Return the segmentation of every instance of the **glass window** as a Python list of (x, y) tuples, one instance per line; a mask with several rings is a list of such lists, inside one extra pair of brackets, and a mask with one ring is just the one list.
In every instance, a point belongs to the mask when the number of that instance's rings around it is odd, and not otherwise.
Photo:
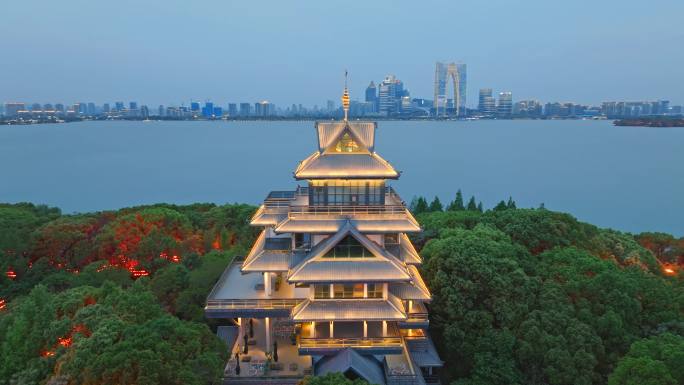
[(319, 299), (323, 299), (330, 298), (330, 286), (329, 284), (325, 284), (323, 285), (315, 285), (314, 288), (314, 298)]
[(383, 181), (361, 181), (339, 180), (330, 180), (326, 181), (312, 181), (310, 185), (309, 194), (309, 199), (310, 205), (316, 206), (329, 205), (384, 205), (384, 200), (385, 186)]
[(353, 298), (364, 298), (364, 284), (354, 284), (353, 287)]
[(370, 258), (375, 256), (359, 243), (360, 242), (348, 234), (345, 238), (327, 252), (323, 257), (326, 258)]
[(385, 234), (384, 239), (385, 245), (394, 245), (399, 244), (399, 234), (395, 233), (391, 233), (393, 234)]
[(379, 283), (374, 283), (372, 284), (368, 284), (367, 286), (367, 290), (368, 298), (382, 298), (383, 296), (383, 284)]
[(310, 246), (311, 238), (311, 234), (307, 233), (295, 233), (295, 248), (299, 249), (300, 248), (309, 248)]
[(337, 299), (349, 299), (353, 298), (354, 294), (354, 285), (352, 284), (334, 284), (333, 286), (334, 294), (334, 298)]

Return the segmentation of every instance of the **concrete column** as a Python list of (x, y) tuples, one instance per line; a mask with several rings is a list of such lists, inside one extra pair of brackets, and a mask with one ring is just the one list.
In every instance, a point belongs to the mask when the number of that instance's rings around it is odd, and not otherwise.
[(387, 337), (387, 321), (382, 321), (382, 335), (383, 337)]
[(368, 284), (366, 283), (364, 283), (364, 291), (363, 296), (364, 298), (368, 298)]
[(408, 312), (411, 313), (413, 309), (413, 300), (408, 300)]
[(363, 337), (366, 338), (368, 337), (368, 328), (367, 321), (363, 321)]
[(272, 294), (271, 281), (271, 277), (269, 272), (264, 272), (264, 284), (265, 294), (270, 297)]
[(331, 299), (334, 298), (334, 284), (330, 284), (330, 297)]
[(330, 321), (329, 324), (329, 336), (330, 338), (334, 338), (334, 321)]
[(315, 338), (316, 336), (316, 323), (317, 322), (313, 321), (311, 323), (311, 331), (310, 336), (311, 338)]
[(312, 300), (315, 298), (315, 286), (316, 285), (312, 284), (310, 285), (309, 286), (309, 299)]
[(264, 319), (265, 329), (265, 334), (266, 338), (265, 345), (266, 345), (264, 351), (270, 351), (272, 345), (271, 340), (271, 334), (270, 319), (271, 318), (267, 317)]
[(388, 283), (383, 283), (383, 299), (386, 300), (388, 299)]
[(237, 320), (238, 328), (239, 331), (237, 339), (238, 343), (242, 341), (243, 341), (244, 329), (243, 331), (244, 324), (243, 326), (242, 318), (238, 317)]

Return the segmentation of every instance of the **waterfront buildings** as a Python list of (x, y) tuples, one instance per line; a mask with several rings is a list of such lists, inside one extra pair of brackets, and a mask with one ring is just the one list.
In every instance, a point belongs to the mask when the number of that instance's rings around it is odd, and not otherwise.
[(11, 102), (13, 103), (5, 103), (5, 109), (4, 114), (9, 117), (14, 117), (18, 115), (20, 111), (25, 111), (26, 109), (25, 104), (23, 103)]
[(486, 117), (491, 117), (495, 116), (496, 112), (496, 101), (493, 96), (493, 92), (491, 88), (483, 88), (485, 89), (480, 89), (479, 94), (478, 110), (480, 114)]
[(374, 82), (372, 80), (367, 88), (366, 87), (365, 94), (365, 102), (371, 104), (372, 108), (371, 112), (377, 112), (378, 110), (378, 97), (377, 88)]
[[(423, 262), (407, 235), (421, 230), (418, 223), (388, 182), (399, 178), (400, 173), (376, 152), (376, 122), (348, 121), (347, 116), (350, 104), (346, 87), (343, 99), (344, 121), (316, 122), (318, 149), (295, 168), (294, 178), (303, 183), (292, 191), (271, 191), (250, 221), (252, 225), (263, 229), (248, 255), (227, 267), (208, 297), (204, 314), (209, 318), (221, 319), (227, 325), (219, 327), (218, 334), (228, 341), (232, 353), (225, 372), (227, 384), (294, 384), (306, 374), (322, 375), (329, 372), (342, 372), (353, 378), (363, 378), (374, 384), (401, 385), (436, 383), (433, 369), (443, 366), (427, 333), (429, 322), (426, 305), (432, 297), (417, 268)], [(396, 84), (393, 78), (385, 84)]]
[(498, 118), (510, 118), (512, 115), (512, 109), (513, 105), (512, 100), (512, 92), (500, 92), (497, 107), (497, 112), (496, 114)]
[[(467, 70), (465, 64), (459, 63), (451, 63), (447, 64), (436, 61), (434, 84), (434, 97), (433, 101), (434, 105), (435, 116), (440, 116), (453, 115), (459, 117), (465, 116), (466, 108)], [(450, 104), (447, 97), (447, 85), (451, 80), (452, 86), (453, 98)]]

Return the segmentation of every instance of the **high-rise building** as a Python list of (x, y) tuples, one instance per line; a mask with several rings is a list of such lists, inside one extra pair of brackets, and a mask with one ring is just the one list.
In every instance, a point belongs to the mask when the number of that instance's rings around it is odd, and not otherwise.
[(255, 106), (254, 115), (257, 116), (264, 117), (273, 115), (275, 112), (275, 106), (271, 103), (265, 100), (255, 103), (254, 108)]
[(116, 111), (120, 112), (124, 110), (124, 103), (122, 102), (115, 102), (115, 107)]
[(55, 112), (63, 114), (65, 112), (65, 108), (63, 104), (59, 103), (55, 104)]
[(110, 113), (111, 107), (110, 109), (110, 104), (108, 103), (104, 103), (103, 106), (103, 112), (106, 113)]
[(165, 116), (166, 109), (165, 109), (164, 105), (159, 105), (158, 108), (158, 116), (161, 117)]
[[(388, 183), (401, 175), (375, 151), (376, 122), (345, 121), (315, 123), (318, 141), (316, 151), (297, 166), (293, 177), (304, 184), (291, 191), (272, 191), (251, 219), (251, 225), (263, 229), (245, 259), (228, 265), (209, 295), (204, 309), (206, 318), (220, 319), (225, 335), (230, 335), (229, 360), (225, 370), (226, 383), (257, 383), (266, 384), (293, 383), (307, 374), (322, 375), (332, 372), (340, 372), (377, 384), (425, 384), (424, 375), (434, 375), (433, 369), (443, 366), (428, 332), (430, 322), (426, 305), (432, 298), (418, 268), (423, 262), (407, 234), (420, 232), (420, 225)], [(281, 370), (248, 370), (239, 356), (247, 352), (252, 360), (274, 356)], [(346, 116), (348, 106), (345, 101), (343, 107)]]
[(378, 91), (378, 111), (379, 113), (387, 116), (396, 114), (401, 111), (401, 100), (403, 96), (407, 95), (407, 94), (403, 87), (403, 83), (393, 75), (387, 75), (383, 81), (379, 84)]
[(245, 117), (247, 117), (251, 115), (251, 107), (250, 103), (240, 103), (240, 116)]
[[(466, 64), (460, 63), (451, 63), (447, 64), (436, 61), (434, 87), (434, 95), (433, 106), (436, 116), (444, 116), (448, 114), (452, 114), (459, 117), (465, 116), (466, 112), (467, 69)], [(453, 106), (451, 111), (449, 108), (447, 94), (447, 83), (451, 80), (453, 91)]]
[(228, 106), (228, 113), (230, 117), (235, 117), (238, 115), (238, 111), (237, 104), (235, 103), (229, 103)]
[(141, 105), (140, 108), (140, 116), (145, 119), (148, 119), (150, 115), (149, 113), (149, 109), (147, 105)]
[(485, 89), (480, 89), (479, 94), (478, 110), (481, 115), (487, 117), (494, 117), (496, 114), (496, 101), (493, 95), (491, 88), (483, 88)]
[(500, 92), (499, 95), (499, 99), (497, 107), (497, 117), (502, 118), (510, 118), (512, 114), (512, 105), (513, 107), (512, 98), (512, 92)]
[(328, 100), (326, 104), (327, 110), (330, 113), (334, 112), (335, 108), (335, 104), (333, 100)]
[(199, 102), (191, 102), (190, 105), (190, 109), (191, 113), (195, 116), (199, 116), (201, 111), (200, 104)]
[(214, 106), (212, 102), (207, 101), (202, 109), (201, 114), (204, 118), (212, 118), (214, 115)]
[(14, 117), (18, 115), (19, 111), (25, 111), (26, 108), (24, 103), (5, 103), (5, 116), (10, 117)]
[(372, 111), (370, 112), (377, 112), (378, 110), (378, 91), (376, 86), (374, 82), (372, 81), (371, 81), (365, 92), (365, 102), (372, 103)]
[(130, 102), (129, 103), (129, 110), (137, 110), (138, 108), (138, 103), (134, 101)]
[(487, 97), (491, 98), (493, 95), (493, 90), (490, 88), (483, 88), (479, 90), (478, 107), (479, 112), (484, 114), (485, 112), (485, 101)]

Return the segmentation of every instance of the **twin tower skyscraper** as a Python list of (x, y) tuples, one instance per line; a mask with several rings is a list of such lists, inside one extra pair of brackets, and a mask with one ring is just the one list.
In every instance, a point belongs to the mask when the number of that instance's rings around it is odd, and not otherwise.
[[(445, 116), (450, 115), (460, 117), (466, 116), (467, 69), (466, 64), (458, 63), (448, 63), (436, 62), (435, 70), (434, 91), (433, 107), (435, 116)], [(447, 93), (448, 83), (452, 83), (452, 88), (453, 96), (450, 101)]]

